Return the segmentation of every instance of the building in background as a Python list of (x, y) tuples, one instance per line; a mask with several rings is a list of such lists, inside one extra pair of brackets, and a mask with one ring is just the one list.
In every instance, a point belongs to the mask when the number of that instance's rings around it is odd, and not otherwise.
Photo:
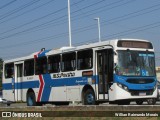
[(156, 72), (158, 81), (160, 81), (160, 66), (158, 67), (156, 67)]

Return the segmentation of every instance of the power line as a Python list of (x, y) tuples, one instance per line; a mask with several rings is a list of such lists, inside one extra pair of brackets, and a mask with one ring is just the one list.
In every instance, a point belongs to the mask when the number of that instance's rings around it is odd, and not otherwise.
[[(143, 31), (151, 28), (146, 28), (144, 29), (140, 29), (136, 31), (137, 30), (132, 31), (133, 33), (136, 32)], [(156, 24), (152, 26), (149, 26), (152, 28), (160, 26), (158, 25), (160, 24)], [(131, 33), (127, 33), (125, 34), (129, 34)], [(124, 35), (124, 33), (121, 34)], [(95, 39), (93, 40), (98, 40), (96, 39)], [(127, 20), (126, 17), (125, 19)], [(119, 32), (118, 34), (120, 34)], [(52, 39), (51, 37), (50, 39)], [(131, 32), (131, 31), (130, 30), (130, 32)], [(77, 31), (77, 33), (78, 33), (78, 32)], [(115, 37), (115, 34), (114, 35)], [(60, 36), (59, 35), (59, 37), (60, 37)], [(49, 41), (49, 38), (48, 39)], [(43, 40), (44, 40), (44, 39), (43, 38)]]
[[(76, 19), (82, 18), (81, 17), (81, 15), (84, 17), (87, 17), (93, 15), (97, 13), (105, 12), (112, 9), (125, 5), (136, 1), (137, 0), (132, 1), (134, 0), (130, 0), (128, 1), (123, 3), (124, 0), (119, 0), (121, 1), (117, 1), (113, 3), (109, 4), (107, 4), (99, 8), (90, 10), (84, 13), (87, 15), (82, 14), (81, 14), (77, 15), (80, 17)], [(117, 3), (122, 3), (117, 5), (116, 6)], [(112, 5), (113, 5), (113, 6), (112, 7)], [(108, 7), (110, 8), (107, 8)], [(104, 9), (103, 10), (103, 8), (104, 8)], [(98, 10), (100, 11), (97, 11)], [(97, 12), (94, 12), (95, 11)], [(90, 14), (87, 14), (88, 13)], [(73, 15), (73, 17), (74, 17), (74, 16)]]
[[(87, 26), (87, 27), (84, 27), (79, 29), (72, 30), (74, 31), (74, 33), (82, 32), (87, 30), (93, 29), (95, 27), (95, 25), (92, 25), (92, 26)], [(127, 15), (131, 15), (132, 14), (138, 13), (137, 11), (126, 15), (122, 16), (122, 18), (127, 16)], [(65, 34), (67, 35), (67, 33), (61, 33), (61, 34), (58, 34), (58, 36), (62, 35), (63, 36)], [(21, 31), (21, 33), (26, 32), (27, 30), (24, 31)], [(146, 8), (145, 9), (139, 10), (139, 12), (143, 10), (146, 10)], [(109, 20), (109, 22), (111, 22), (111, 20), (114, 20), (114, 19)], [(147, 9), (149, 9), (154, 6), (152, 6)], [(121, 17), (114, 18), (117, 19), (117, 18), (121, 18)], [(57, 36), (57, 35), (54, 35), (54, 36)], [(8, 47), (11, 47), (11, 46), (8, 46)], [(103, 23), (105, 23), (104, 21)], [(20, 43), (23, 44), (23, 43)], [(155, 6), (154, 7), (155, 7)], [(116, 22), (117, 22), (117, 21)], [(112, 22), (113, 23), (113, 22)], [(33, 29), (33, 28), (32, 28)], [(113, 35), (112, 35), (113, 36)], [(48, 38), (48, 37), (47, 37)], [(28, 43), (28, 42), (27, 43)], [(4, 47), (3, 48), (4, 48)]]
[(40, 1), (41, 0), (34, 0), (30, 2), (19, 7), (11, 11), (0, 16), (0, 20), (1, 20), (9, 16), (22, 10)]
[[(52, 27), (60, 25), (67, 23), (66, 21), (67, 15), (63, 15), (65, 16), (62, 16), (58, 18), (56, 18), (45, 23), (39, 25), (31, 28), (30, 30), (33, 31), (33, 30), (41, 27), (46, 27), (44, 28), (48, 27), (47, 28), (52, 26)], [(102, 2), (100, 1), (97, 3), (95, 3), (88, 6), (82, 8), (76, 11), (71, 12), (71, 14), (73, 14), (85, 9), (89, 7), (91, 7), (100, 3)], [(106, 5), (105, 6), (105, 7), (109, 6), (114, 5), (124, 0), (120, 0)], [(82, 14), (78, 14), (78, 15), (71, 17), (73, 22), (78, 19), (79, 21), (79, 18), (75, 19), (73, 18), (79, 16)], [(101, 7), (97, 8), (99, 9), (103, 8)], [(115, 7), (118, 7), (122, 5), (122, 4), (118, 6)], [(59, 20), (60, 19), (61, 19), (64, 18), (63, 20)], [(39, 29), (35, 31), (41, 30)], [(58, 20), (57, 22), (54, 21)], [(85, 14), (87, 13), (86, 11)], [(85, 17), (80, 17), (83, 18)], [(128, 1), (127, 3), (129, 3)], [(125, 5), (124, 3), (123, 5)], [(55, 23), (52, 23), (53, 22)]]
[[(156, 8), (154, 7), (159, 6), (160, 6), (160, 4), (156, 5), (143, 9), (130, 13), (122, 16), (111, 19), (110, 20), (101, 22), (101, 23), (103, 26), (102, 27), (107, 24), (111, 24), (122, 21), (127, 20), (131, 18), (139, 16), (153, 12), (156, 10), (159, 10), (160, 8)], [(96, 27), (94, 23), (93, 25), (91, 25), (77, 29), (73, 30), (77, 32), (79, 31), (83, 31), (90, 30)], [(46, 24), (41, 24), (41, 26), (39, 26), (39, 25), (25, 30), (18, 34), (20, 34), (31, 30), (32, 31), (36, 28), (38, 28)], [(146, 11), (144, 10), (149, 10), (151, 11), (143, 12), (144, 11)], [(153, 10), (150, 8), (155, 8)], [(57, 19), (56, 17), (55, 21)], [(142, 11), (143, 13), (141, 13)]]
[(0, 7), (0, 9), (2, 9), (12, 4), (18, 0), (13, 0)]
[[(160, 4), (156, 5), (143, 9), (130, 13), (122, 16), (111, 19), (110, 20), (101, 22), (103, 28), (104, 26), (104, 25), (108, 24), (112, 24), (118, 22), (130, 19), (131, 18), (146, 14), (153, 12), (160, 9), (160, 8), (156, 8), (154, 7), (158, 7), (157, 6), (159, 7), (160, 5)], [(149, 9), (154, 8), (156, 9), (151, 10), (143, 13), (141, 13), (139, 12), (141, 12)], [(87, 27), (89, 31), (89, 28), (94, 28), (94, 25), (89, 25), (91, 26), (84, 27), (87, 29)], [(135, 16), (130, 16), (130, 15), (134, 15)], [(140, 14), (136, 14), (134, 13), (138, 13)]]
[(121, 32), (106, 36), (103, 37), (109, 39), (110, 39), (110, 38), (123, 36), (129, 34), (138, 33), (136, 32), (144, 31), (150, 29), (155, 28), (160, 26), (160, 22), (156, 22), (151, 24), (150, 24), (136, 28), (132, 29), (130, 29), (126, 31)]
[[(0, 23), (0, 24), (5, 23), (9, 21), (17, 18), (21, 16), (26, 14), (27, 13), (32, 12), (32, 11), (44, 6), (47, 5), (52, 2), (56, 0), (51, 0), (47, 2), (42, 4), (42, 5), (37, 6), (33, 8), (22, 13), (18, 15), (12, 17), (8, 19), (1, 22)], [(4, 33), (5, 33), (5, 32), (4, 31)]]
[[(122, 16), (111, 19), (107, 21), (104, 21), (101, 23), (112, 24), (116, 22), (119, 22), (125, 20), (127, 20), (131, 18), (139, 16), (153, 12), (159, 10), (160, 8), (160, 4), (158, 4), (147, 8), (136, 11), (128, 14), (126, 14)], [(150, 10), (151, 11), (146, 11), (146, 10)], [(155, 8), (158, 7), (159, 7), (159, 8)], [(152, 9), (153, 8), (155, 9)], [(142, 12), (144, 13), (141, 13)], [(114, 20), (116, 21), (113, 21)]]
[[(15, 27), (2, 33), (0, 33), (1, 35), (5, 33), (10, 32), (14, 30), (16, 30), (25, 26), (33, 23), (41, 20), (52, 15), (60, 12), (66, 9), (67, 9), (67, 7), (63, 7), (65, 8), (62, 8), (53, 12), (50, 13), (41, 17), (35, 19), (29, 22), (23, 24), (17, 27)], [(78, 4), (83, 1), (85, 0), (79, 0), (81, 1), (71, 4), (71, 6)], [(8, 38), (14, 36), (14, 34), (10, 35), (6, 38)], [(16, 36), (18, 33), (15, 33)], [(4, 36), (2, 39), (5, 38)], [(24, 32), (19, 32), (22, 33)], [(62, 17), (64, 17), (63, 15)], [(65, 16), (66, 16), (66, 15), (65, 14)], [(1, 39), (1, 38), (0, 37), (0, 39)]]
[[(22, 31), (8, 36), (7, 38), (11, 37), (15, 35), (21, 34), (30, 30), (32, 31), (32, 30), (36, 28), (43, 27), (45, 25), (51, 25), (49, 23), (60, 19), (66, 17), (67, 19), (67, 15), (64, 15), (58, 18), (56, 18), (50, 21), (44, 23), (30, 28)], [(35, 20), (22, 25), (17, 28), (18, 27), (14, 28), (13, 28), (9, 30), (2, 33), (0, 33), (1, 35), (5, 33), (10, 32), (14, 30), (18, 29), (26, 25), (30, 24), (35, 21), (42, 19), (43, 18), (37, 18), (39, 19), (35, 19)], [(78, 10), (71, 13), (72, 14), (76, 13), (82, 9), (87, 9), (85, 8), (91, 7), (100, 3), (104, 1), (104, 0), (97, 2), (92, 4), (88, 6), (86, 6)], [(105, 7), (108, 6), (113, 5), (120, 2), (121, 1), (123, 1), (121, 0), (119, 1), (118, 1), (105, 5)], [(118, 6), (125, 5), (127, 3), (129, 3), (133, 1), (131, 0), (128, 2), (124, 3)], [(65, 21), (64, 23), (60, 23), (62, 24), (66, 23)], [(117, 5), (116, 7), (118, 7)], [(77, 16), (79, 16), (78, 14)], [(73, 21), (75, 21), (74, 19)]]
[[(135, 28), (134, 28), (124, 31), (109, 35), (105, 36), (107, 35), (101, 37), (104, 39), (111, 39), (126, 35), (131, 34), (138, 32), (144, 31), (150, 29), (157, 27), (159, 27), (160, 26), (160, 22), (156, 22), (151, 24), (150, 24)], [(87, 42), (92, 42), (98, 39), (96, 38), (97, 39), (93, 39), (83, 42), (76, 43), (75, 45), (79, 45), (83, 44)]]
[[(106, 36), (103, 36), (103, 38), (111, 39), (116, 36), (116, 37), (120, 37), (121, 36), (130, 34), (146, 30), (151, 29), (157, 27), (159, 27), (160, 26), (160, 22), (157, 22), (150, 24), (135, 28), (124, 31), (117, 33)], [(26, 42), (20, 43), (13, 45), (6, 46), (2, 47), (0, 47), (0, 49), (10, 48), (18, 46), (26, 45), (31, 44), (33, 44), (37, 42), (44, 41), (45, 39), (45, 41), (58, 38), (63, 37), (69, 35), (65, 32), (57, 35), (55, 35), (39, 39)], [(92, 42), (98, 39), (95, 39), (97, 38), (87, 41), (78, 43), (77, 43), (74, 45), (81, 44), (88, 42)], [(74, 31), (75, 34), (79, 33), (79, 31)]]

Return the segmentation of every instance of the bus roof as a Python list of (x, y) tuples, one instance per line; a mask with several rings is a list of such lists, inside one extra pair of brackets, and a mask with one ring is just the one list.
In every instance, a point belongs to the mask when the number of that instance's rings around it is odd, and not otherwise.
[(75, 47), (67, 47), (69, 46), (58, 48), (59, 49), (45, 50), (42, 51), (42, 50), (38, 52), (31, 53), (30, 55), (18, 58), (11, 59), (9, 60), (5, 60), (4, 63), (12, 62), (21, 61), (25, 59), (30, 59), (34, 58), (34, 56), (41, 52), (41, 54), (44, 54), (41, 56), (45, 56), (45, 54), (48, 55), (61, 53), (66, 52), (77, 50), (91, 48), (95, 47), (108, 45), (113, 46), (115, 46), (116, 45), (118, 41), (136, 41), (145, 42), (149, 42), (148, 40), (138, 39), (134, 39), (127, 38), (123, 39), (119, 39), (107, 40), (99, 42), (91, 43), (86, 44)]

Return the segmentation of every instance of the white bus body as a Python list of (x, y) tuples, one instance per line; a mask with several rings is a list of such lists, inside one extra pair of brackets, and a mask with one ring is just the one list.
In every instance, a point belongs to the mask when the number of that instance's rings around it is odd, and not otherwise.
[(152, 98), (153, 99), (157, 97), (156, 78), (155, 71), (155, 61), (154, 50), (152, 44), (148, 41), (144, 40), (132, 39), (118, 39), (114, 40), (106, 41), (73, 47), (65, 47), (58, 49), (54, 50), (42, 50), (27, 56), (15, 59), (9, 60), (4, 61), (3, 68), (3, 98), (7, 100), (16, 102), (20, 101), (27, 102), (27, 105), (31, 106), (35, 105), (39, 105), (43, 103), (67, 104), (72, 101), (81, 102), (86, 105), (94, 104), (107, 101), (127, 104), (131, 101), (143, 101), (147, 99)]

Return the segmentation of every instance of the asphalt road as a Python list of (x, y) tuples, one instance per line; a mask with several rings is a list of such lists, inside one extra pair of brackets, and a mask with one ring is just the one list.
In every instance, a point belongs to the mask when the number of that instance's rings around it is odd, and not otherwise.
[[(9, 106), (8, 106), (5, 104), (0, 103), (0, 107), (25, 107), (28, 105), (25, 103), (13, 103)], [(99, 104), (99, 106), (108, 106), (112, 105), (115, 106), (119, 106), (116, 104), (110, 104), (107, 102), (108, 103)], [(82, 106), (82, 104), (80, 103), (70, 103), (69, 106)], [(126, 105), (129, 106), (141, 106), (142, 105), (137, 105), (135, 102), (131, 102), (130, 105)], [(48, 107), (46, 106), (50, 107), (54, 107), (56, 105), (50, 104), (45, 104), (41, 106), (43, 106)], [(160, 106), (160, 101), (157, 101), (155, 105), (152, 106), (158, 106), (156, 105)], [(142, 104), (143, 105), (151, 106), (147, 104), (149, 103), (145, 102)]]

